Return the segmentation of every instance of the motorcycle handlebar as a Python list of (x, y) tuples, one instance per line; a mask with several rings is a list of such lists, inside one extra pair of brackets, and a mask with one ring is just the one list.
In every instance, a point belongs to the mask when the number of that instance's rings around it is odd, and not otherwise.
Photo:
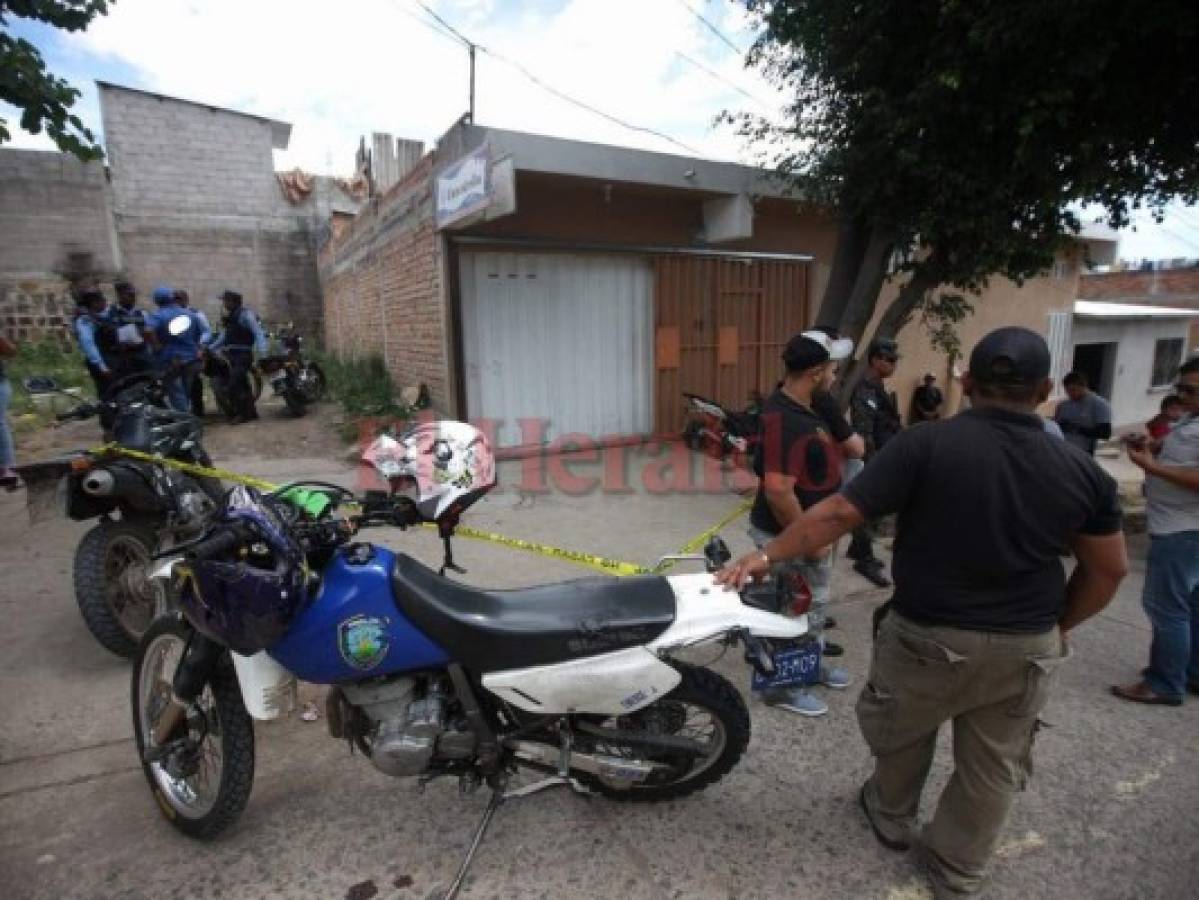
[(236, 526), (227, 526), (222, 528), (209, 537), (199, 541), (187, 549), (186, 553), (189, 558), (200, 561), (206, 560), (232, 551), (245, 541), (246, 537), (242, 529)]

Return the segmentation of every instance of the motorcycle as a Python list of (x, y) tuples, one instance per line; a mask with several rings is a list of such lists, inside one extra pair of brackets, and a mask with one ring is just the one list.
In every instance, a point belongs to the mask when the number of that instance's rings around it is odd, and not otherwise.
[[(209, 351), (204, 354), (202, 374), (208, 378), (213, 397), (218, 408), (224, 416), (231, 417), (235, 411), (230, 395), (230, 363), (222, 350)], [(251, 390), (255, 401), (260, 399), (263, 389), (263, 379), (257, 369), (251, 369), (248, 374)]]
[[(73, 567), (75, 597), (87, 628), (101, 645), (118, 656), (133, 657), (143, 634), (169, 601), (163, 585), (148, 578), (151, 557), (161, 549), (196, 538), (224, 496), (220, 480), (185, 474), (162, 464), (128, 457), (108, 446), (17, 467), (26, 486), (31, 520), (61, 500), (59, 491), (65, 481), (65, 501), (62, 508), (73, 521), (98, 520), (77, 545)], [(139, 373), (117, 380), (106, 392), (107, 400), (83, 403), (57, 416), (58, 421), (83, 420), (105, 413), (112, 417), (112, 439), (123, 448), (187, 463), (211, 467), (211, 460), (201, 444), (202, 428), (196, 417), (167, 408), (162, 379), (150, 373)], [(44, 389), (54, 381), (43, 378), (37, 382)]]
[(756, 392), (752, 394), (750, 406), (743, 412), (737, 412), (727, 409), (720, 404), (693, 393), (683, 392), (687, 402), (685, 414), (686, 418), (682, 437), (687, 447), (695, 451), (707, 452), (722, 460), (733, 454), (746, 454), (758, 437), (761, 398)]
[(282, 329), (278, 336), (284, 352), (263, 357), (258, 361), (257, 369), (268, 378), (276, 396), (282, 396), (289, 411), (296, 417), (304, 416), (308, 406), (319, 401), (323, 395), (326, 385), (325, 375), (319, 364), (304, 359), (302, 352), (303, 339), (290, 323)]
[[(457, 571), (450, 542), (461, 514), (495, 485), (494, 460), (484, 434), (461, 422), (417, 425), (398, 440), (380, 436), (363, 456), (389, 487), (358, 497), (341, 488), (302, 481), (266, 495), (236, 486), (203, 539), (170, 552), (154, 575), (177, 585), (179, 614), (159, 619), (144, 636), (133, 671), (131, 696), (136, 745), (154, 800), (172, 825), (191, 837), (212, 838), (238, 818), (250, 795), (255, 761), (253, 719), (277, 719), (293, 705), (296, 679), (330, 686), (324, 703), (329, 734), (361, 752), (382, 774), (395, 777), (457, 777), (465, 793), (487, 784), (492, 797), (449, 895), (454, 896), (491, 817), (502, 802), (555, 784), (628, 802), (674, 799), (705, 789), (735, 768), (750, 739), (750, 714), (738, 691), (720, 673), (682, 661), (683, 651), (707, 643), (739, 644), (762, 685), (814, 680), (820, 645), (807, 634), (806, 602), (789, 584), (767, 582), (739, 594), (717, 587), (709, 574), (585, 579), (515, 590), (482, 590), (443, 577)], [(436, 525), (444, 544), (444, 564), (435, 572), (409, 556), (357, 539), (367, 527)], [(509, 792), (505, 786), (518, 768), (544, 773), (544, 781)], [(728, 559), (728, 550), (717, 539), (696, 559), (713, 570)]]

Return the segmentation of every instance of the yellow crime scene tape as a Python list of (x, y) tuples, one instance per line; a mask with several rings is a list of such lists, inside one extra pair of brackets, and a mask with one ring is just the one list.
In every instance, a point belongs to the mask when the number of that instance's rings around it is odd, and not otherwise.
[[(455, 530), (455, 534), (468, 538), (496, 544), (520, 551), (557, 559), (583, 566), (611, 575), (624, 576), (651, 574), (664, 571), (675, 563), (669, 559), (652, 568), (629, 562), (562, 548), (460, 525)], [(160, 465), (199, 477), (208, 477), (253, 487), (264, 492), (275, 491), (280, 485), (229, 470), (189, 463), (130, 449), (114, 443), (110, 443), (85, 451), (91, 455), (115, 454)], [(751, 499), (741, 503), (721, 520), (684, 544), (678, 553), (685, 554), (696, 552), (714, 535), (748, 510), (753, 503)], [(426, 527), (435, 528), (434, 524), (426, 523)]]

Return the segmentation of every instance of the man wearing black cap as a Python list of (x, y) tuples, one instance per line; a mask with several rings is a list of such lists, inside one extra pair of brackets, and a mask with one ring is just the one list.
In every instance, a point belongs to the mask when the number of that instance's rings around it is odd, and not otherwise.
[[(865, 471), (838, 493), (807, 510), (758, 553), (745, 556), (716, 576), (721, 583), (736, 587), (774, 565), (827, 545), (870, 517), (899, 513), (894, 560), (896, 591), (879, 628), (868, 680), (857, 704), (860, 729), (876, 760), (875, 770), (858, 799), (876, 836), (890, 850), (908, 850), (941, 724), (952, 720), (955, 770), (920, 841), (921, 856), (937, 896), (958, 896), (979, 890), (1014, 796), (1029, 781), (1033, 738), (1058, 668), (1068, 657), (1065, 634), (1107, 606), (1128, 569), (1116, 485), (1086, 453), (1047, 434), (1034, 410), (1051, 392), (1049, 351), (1041, 336), (1022, 328), (1003, 328), (986, 335), (974, 349), (963, 385), (973, 407), (949, 420), (911, 429), (895, 437)], [(1060, 557), (1069, 548), (1078, 562), (1067, 581)]]
[[(782, 357), (786, 368), (786, 378), (761, 407), (759, 440), (755, 451), (754, 468), (761, 481), (750, 516), (750, 536), (759, 547), (769, 542), (808, 507), (838, 490), (841, 483), (841, 454), (836, 438), (830, 435), (828, 424), (813, 407), (813, 396), (823, 388), (830, 368), (852, 353), (852, 341), (832, 337), (825, 331), (813, 330), (794, 336), (787, 344)], [(793, 570), (803, 577), (812, 592), (812, 613), (809, 620), (815, 634), (821, 636), (825, 608), (828, 604), (831, 582), (832, 548), (816, 548), (804, 558), (781, 566), (779, 570)], [(827, 713), (827, 705), (804, 688), (790, 688), (765, 695), (765, 701), (809, 718)], [(848, 672), (837, 667), (823, 666), (820, 681), (828, 687), (847, 688), (850, 682)]]
[(268, 346), (267, 339), (256, 315), (244, 306), (241, 294), (227, 289), (220, 297), (225, 310), (222, 320), (222, 332), (209, 345), (210, 351), (224, 350), (230, 365), (230, 402), (233, 408), (229, 421), (235, 423), (247, 422), (258, 418), (253, 391), (249, 379), (249, 373), (253, 365), (253, 352), (265, 353)]
[[(864, 438), (866, 445), (866, 463), (902, 430), (901, 418), (894, 396), (886, 391), (885, 380), (894, 374), (899, 357), (896, 341), (880, 337), (870, 343), (867, 354), (868, 369), (861, 381), (855, 386), (850, 403), (851, 420), (854, 430)], [(855, 530), (846, 555), (854, 561), (854, 570), (879, 587), (888, 587), (891, 583), (884, 572), (884, 565), (873, 553), (873, 529), (868, 521)]]

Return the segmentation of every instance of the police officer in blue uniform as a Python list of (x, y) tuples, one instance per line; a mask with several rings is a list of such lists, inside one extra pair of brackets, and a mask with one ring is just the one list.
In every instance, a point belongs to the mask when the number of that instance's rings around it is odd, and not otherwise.
[(264, 354), (268, 348), (268, 341), (257, 316), (243, 305), (242, 295), (236, 291), (225, 290), (220, 298), (225, 309), (222, 319), (222, 332), (210, 343), (209, 348), (214, 351), (223, 349), (230, 365), (230, 398), (233, 409), (230, 419), (234, 424), (258, 419), (253, 392), (250, 385), (249, 373), (253, 365), (254, 353)]

